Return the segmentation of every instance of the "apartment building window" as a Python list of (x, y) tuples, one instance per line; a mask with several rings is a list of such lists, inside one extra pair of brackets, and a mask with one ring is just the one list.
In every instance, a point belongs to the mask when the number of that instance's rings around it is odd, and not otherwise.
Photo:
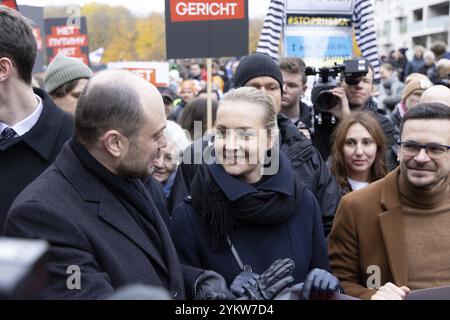
[(398, 18), (399, 33), (402, 34), (408, 33), (407, 32), (407, 18), (405, 17), (402, 17)]
[(429, 6), (428, 14), (428, 18), (432, 18), (449, 15), (449, 2), (447, 1), (445, 2), (444, 2)]
[(423, 9), (421, 8), (422, 9), (417, 9), (413, 11), (413, 21), (415, 22), (419, 22), (423, 20)]
[(427, 36), (420, 36), (418, 37), (413, 37), (413, 44), (414, 46), (419, 45), (423, 45), (421, 46), (427, 47)]
[(391, 22), (389, 21), (385, 21), (385, 26), (383, 32), (383, 36), (386, 36), (384, 37), (389, 38), (391, 33)]

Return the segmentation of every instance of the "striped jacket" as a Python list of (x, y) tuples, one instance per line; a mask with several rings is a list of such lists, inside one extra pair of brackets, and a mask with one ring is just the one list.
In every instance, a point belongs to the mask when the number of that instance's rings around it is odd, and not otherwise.
[[(380, 73), (380, 65), (378, 57), (378, 52), (374, 22), (373, 0), (355, 0), (355, 4), (353, 12), (353, 21), (356, 41), (361, 51), (364, 58), (370, 61), (374, 69), (376, 83), (379, 83)], [(271, 0), (268, 11), (263, 26), (258, 45), (257, 52), (267, 54), (277, 61), (278, 58), (279, 44), (284, 25), (285, 9), (285, 0)]]

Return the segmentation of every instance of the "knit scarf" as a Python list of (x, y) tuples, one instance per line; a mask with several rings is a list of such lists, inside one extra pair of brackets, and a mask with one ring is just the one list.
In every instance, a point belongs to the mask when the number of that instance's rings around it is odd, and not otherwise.
[[(290, 185), (292, 192), (290, 196), (274, 190), (275, 177), (285, 170), (292, 171), (288, 159), (283, 155), (280, 160), (280, 167), (277, 175), (263, 177), (264, 181), (250, 187), (247, 183), (239, 180), (235, 177), (228, 175), (220, 164), (202, 165), (195, 176), (191, 186), (192, 206), (205, 221), (209, 227), (213, 248), (217, 251), (225, 251), (228, 247), (227, 238), (232, 236), (233, 230), (237, 224), (258, 225), (265, 225), (278, 224), (286, 221), (297, 208), (298, 201), (302, 195), (304, 188), (302, 184), (295, 180), (293, 171), (289, 176), (291, 178), (283, 182)], [(236, 199), (229, 199), (227, 192), (230, 185), (239, 190), (246, 190)], [(214, 172), (219, 172), (221, 181), (217, 181)]]

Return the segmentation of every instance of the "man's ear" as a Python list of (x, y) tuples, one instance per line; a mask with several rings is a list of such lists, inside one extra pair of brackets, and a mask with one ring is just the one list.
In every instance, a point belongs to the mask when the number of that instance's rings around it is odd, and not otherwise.
[(302, 86), (303, 94), (304, 95), (308, 88), (308, 84), (307, 86), (306, 84)]
[(3, 81), (4, 81), (9, 78), (12, 73), (14, 66), (13, 62), (9, 58), (5, 57), (1, 57), (0, 60), (0, 82)]
[(128, 148), (128, 139), (125, 138), (119, 131), (115, 130), (110, 130), (103, 134), (101, 141), (102, 140), (104, 148), (110, 153), (113, 157), (118, 158), (125, 153), (127, 148)]

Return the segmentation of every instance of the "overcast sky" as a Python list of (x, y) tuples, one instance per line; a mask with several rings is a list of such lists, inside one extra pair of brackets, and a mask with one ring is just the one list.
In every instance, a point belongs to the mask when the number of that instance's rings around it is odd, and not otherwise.
[[(65, 5), (75, 3), (81, 5), (91, 2), (103, 3), (113, 5), (122, 5), (126, 7), (136, 14), (140, 14), (145, 15), (152, 11), (164, 12), (164, 0), (148, 0), (144, 1), (140, 0), (94, 0), (96, 1), (88, 0), (17, 0), (18, 5), (48, 6), (46, 5)], [(270, 0), (249, 0), (249, 17), (262, 16), (266, 15), (267, 8)]]

